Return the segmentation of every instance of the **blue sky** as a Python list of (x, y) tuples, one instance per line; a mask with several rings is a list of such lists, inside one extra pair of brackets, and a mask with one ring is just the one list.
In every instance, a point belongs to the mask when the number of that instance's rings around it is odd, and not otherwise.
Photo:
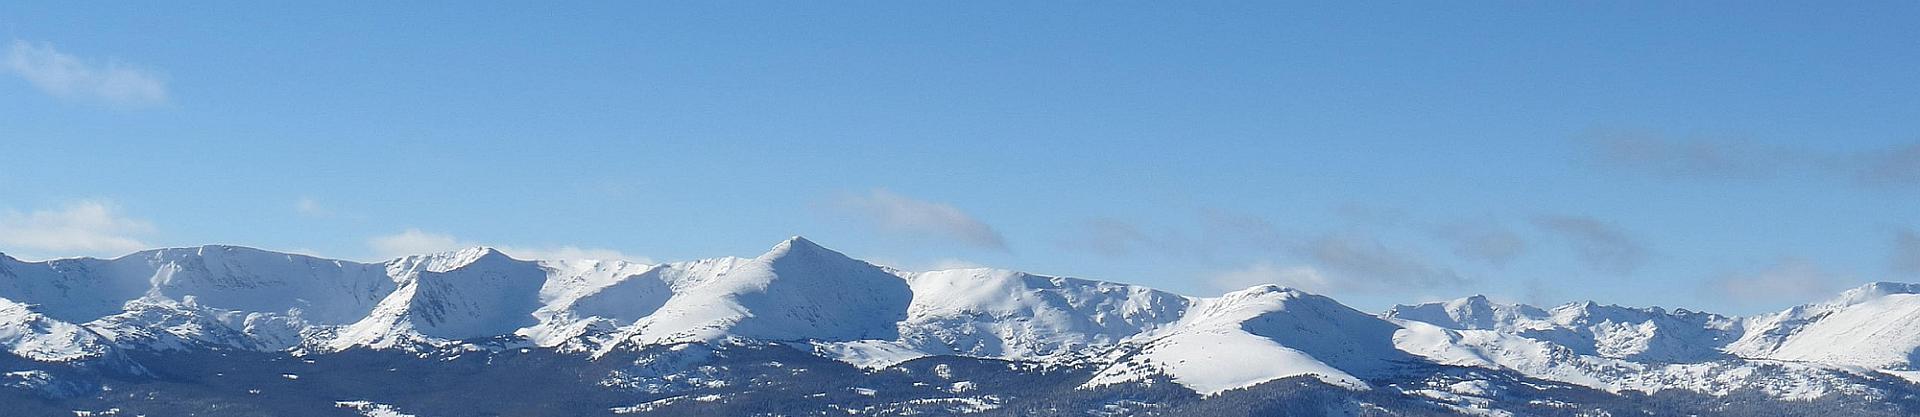
[(1577, 299), (1751, 313), (1811, 301), (1868, 280), (1920, 280), (1920, 276), (1920, 24), (1920, 7), (1911, 3), (1771, 5), (1732, 2), (1415, 4), (842, 2), (827, 6), (752, 2), (583, 6), (436, 4), (327, 4), (261, 10), (256, 3), (204, 3), (185, 11), (144, 5), (29, 2), (0, 9), (7, 52), (0, 95), (0, 251), (26, 258), (122, 254), (139, 247), (237, 244), (366, 261), (403, 252), (485, 243), (532, 256), (618, 256), (659, 261), (753, 254), (796, 233), (860, 258), (913, 269), (981, 265), (1145, 284), (1201, 296), (1269, 281), (1325, 292), (1362, 309), (1482, 293), (1506, 300), (1553, 304)]

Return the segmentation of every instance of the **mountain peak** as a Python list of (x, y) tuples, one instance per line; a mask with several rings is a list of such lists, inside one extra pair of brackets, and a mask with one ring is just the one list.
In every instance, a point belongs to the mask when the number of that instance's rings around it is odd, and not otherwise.
[(1827, 304), (1846, 306), (1858, 304), (1882, 298), (1890, 295), (1909, 294), (1920, 294), (1920, 283), (1880, 282), (1873, 282), (1845, 291), (1837, 297), (1827, 302)]
[(1461, 309), (1465, 308), (1482, 309), (1489, 309), (1494, 304), (1488, 297), (1482, 294), (1476, 294), (1471, 296), (1452, 300), (1444, 304), (1450, 309)]
[(475, 246), (454, 251), (443, 253), (451, 256), (466, 259), (477, 259), (496, 256), (508, 256), (494, 247), (486, 246)]
[(1442, 302), (1433, 302), (1411, 305), (1396, 305), (1383, 314), (1384, 317), (1418, 321), (1453, 329), (1492, 329), (1508, 327), (1518, 322), (1543, 318), (1549, 314), (1543, 310), (1526, 304), (1506, 304), (1493, 301), (1485, 295), (1475, 295)]
[(846, 255), (819, 245), (801, 236), (793, 236), (777, 244), (759, 258), (765, 260), (770, 260), (800, 257), (823, 257), (835, 259), (850, 259)]
[(1303, 291), (1277, 284), (1259, 284), (1244, 289), (1228, 293), (1227, 295), (1256, 296), (1275, 293), (1286, 294), (1293, 294), (1304, 293)]
[(434, 272), (444, 272), (485, 261), (512, 260), (509, 256), (492, 247), (484, 246), (477, 246), (458, 250), (417, 256), (426, 265), (426, 270)]

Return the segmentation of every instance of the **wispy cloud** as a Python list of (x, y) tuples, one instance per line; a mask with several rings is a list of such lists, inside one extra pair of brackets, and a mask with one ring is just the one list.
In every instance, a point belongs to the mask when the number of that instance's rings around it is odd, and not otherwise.
[(1470, 280), (1445, 266), (1432, 263), (1415, 253), (1392, 248), (1369, 236), (1349, 234), (1323, 236), (1294, 247), (1291, 256), (1298, 264), (1290, 265), (1263, 260), (1206, 277), (1205, 284), (1217, 290), (1230, 291), (1260, 284), (1277, 284), (1322, 294), (1349, 294), (1362, 293), (1377, 294), (1400, 293), (1462, 285)]
[[(1105, 217), (1084, 222), (1076, 232), (1065, 234), (1058, 244), (1065, 249), (1078, 250), (1118, 259), (1150, 259), (1167, 262), (1197, 262), (1215, 266), (1230, 265), (1213, 273), (1196, 277), (1204, 287), (1228, 292), (1259, 284), (1277, 284), (1320, 293), (1399, 293), (1464, 284), (1471, 280), (1443, 263), (1434, 262), (1417, 251), (1388, 245), (1374, 235), (1357, 232), (1296, 236), (1259, 217), (1221, 210), (1200, 210), (1194, 224), (1150, 229), (1125, 221)], [(1502, 235), (1483, 238), (1484, 251), (1516, 251), (1520, 249), (1490, 247), (1517, 243), (1491, 241), (1511, 237)], [(1490, 235), (1493, 231), (1475, 231)]]
[(1287, 244), (1287, 236), (1275, 225), (1258, 216), (1218, 209), (1204, 209), (1197, 212), (1197, 223), (1168, 228), (1146, 228), (1133, 222), (1112, 218), (1098, 218), (1085, 221), (1070, 233), (1061, 235), (1056, 242), (1063, 249), (1083, 251), (1114, 258), (1141, 256), (1181, 258), (1204, 261), (1237, 255), (1263, 255), (1283, 251)]
[(1463, 222), (1432, 228), (1431, 233), (1433, 237), (1450, 245), (1454, 255), (1467, 259), (1482, 261), (1495, 266), (1504, 266), (1525, 253), (1528, 245), (1525, 239), (1507, 227), (1497, 222)]
[(293, 205), (293, 209), (298, 213), (304, 216), (322, 218), (332, 216), (332, 211), (325, 207), (317, 200), (311, 197), (304, 197), (297, 198)]
[(1149, 235), (1138, 226), (1132, 223), (1110, 218), (1100, 218), (1087, 221), (1081, 224), (1076, 232), (1063, 236), (1058, 243), (1063, 248), (1082, 250), (1109, 257), (1126, 257), (1145, 252), (1152, 255), (1165, 255), (1164, 250), (1167, 237)]
[(451, 235), (425, 232), (418, 229), (408, 229), (399, 233), (379, 236), (369, 239), (368, 245), (375, 255), (385, 259), (390, 259), (410, 255), (452, 251), (480, 245), (474, 244), (460, 240)]
[(650, 258), (625, 254), (617, 250), (600, 248), (585, 248), (569, 245), (545, 247), (539, 246), (487, 245), (458, 238), (449, 234), (428, 232), (417, 229), (408, 229), (402, 232), (374, 237), (368, 240), (368, 247), (381, 259), (391, 259), (411, 255), (445, 252), (480, 246), (492, 246), (505, 253), (520, 259), (543, 260), (623, 260), (641, 263), (654, 263)]
[(1543, 216), (1534, 219), (1534, 223), (1542, 229), (1559, 237), (1570, 245), (1578, 259), (1595, 271), (1613, 274), (1629, 274), (1639, 269), (1649, 256), (1649, 250), (1623, 230), (1594, 218), (1581, 216)]
[(68, 256), (72, 255), (113, 256), (149, 248), (138, 236), (153, 232), (154, 228), (149, 222), (123, 215), (113, 204), (103, 201), (87, 200), (70, 203), (61, 208), (28, 212), (8, 211), (0, 214), (0, 248), (30, 251), (37, 255)]
[(1328, 293), (1339, 290), (1334, 283), (1318, 270), (1304, 266), (1280, 266), (1268, 261), (1260, 261), (1247, 266), (1218, 273), (1208, 278), (1207, 284), (1216, 290), (1224, 292), (1233, 291), (1264, 284), (1276, 284), (1315, 293)]
[(1902, 228), (1895, 231), (1891, 259), (1892, 269), (1897, 273), (1913, 275), (1920, 275), (1920, 233), (1910, 228)]
[(525, 259), (552, 260), (620, 260), (648, 264), (655, 262), (647, 257), (626, 254), (618, 250), (602, 248), (586, 248), (569, 245), (546, 247), (515, 246), (510, 245), (497, 247), (502, 251), (511, 255)]
[(1858, 154), (1853, 157), (1859, 168), (1853, 174), (1856, 180), (1869, 185), (1892, 186), (1913, 186), (1920, 185), (1920, 142), (1901, 147), (1889, 148)]
[(17, 39), (10, 42), (5, 68), (47, 94), (63, 99), (130, 107), (159, 105), (168, 101), (168, 90), (165, 82), (153, 73), (110, 60), (103, 64), (91, 64), (77, 57), (55, 49), (52, 44), (43, 42), (36, 43)]
[(1007, 245), (1002, 235), (992, 227), (969, 214), (949, 204), (916, 199), (895, 193), (885, 189), (875, 189), (867, 193), (842, 197), (837, 202), (840, 209), (868, 222), (882, 231), (919, 237), (928, 237), (948, 239), (975, 246), (1006, 251)]
[(1789, 176), (1835, 179), (1861, 185), (1881, 187), (1901, 187), (1920, 186), (1920, 142), (1849, 151), (1828, 150), (1770, 144), (1733, 138), (1679, 137), (1643, 132), (1608, 132), (1587, 137), (1584, 141), (1586, 157), (1602, 166), (1676, 179), (1757, 180)]
[(1838, 276), (1804, 259), (1786, 258), (1759, 270), (1723, 273), (1706, 281), (1702, 288), (1708, 295), (1745, 304), (1771, 304), (1779, 302), (1803, 301), (1810, 295), (1824, 295), (1834, 293), (1840, 280)]
[(1316, 266), (1329, 273), (1338, 281), (1334, 284), (1338, 289), (1368, 292), (1394, 292), (1406, 289), (1422, 289), (1464, 284), (1469, 280), (1449, 268), (1431, 263), (1416, 254), (1392, 248), (1373, 238), (1355, 235), (1332, 235), (1313, 240), (1300, 250)]
[(1593, 136), (1587, 139), (1589, 150), (1597, 162), (1616, 168), (1639, 171), (1672, 178), (1760, 178), (1773, 176), (1799, 167), (1807, 158), (1796, 150), (1724, 138), (1677, 138), (1649, 133), (1612, 132)]
[(1239, 250), (1266, 251), (1281, 248), (1286, 244), (1287, 235), (1276, 225), (1264, 218), (1251, 214), (1218, 209), (1205, 209), (1200, 212), (1200, 217), (1205, 227), (1197, 243), (1209, 251), (1209, 256), (1219, 252)]

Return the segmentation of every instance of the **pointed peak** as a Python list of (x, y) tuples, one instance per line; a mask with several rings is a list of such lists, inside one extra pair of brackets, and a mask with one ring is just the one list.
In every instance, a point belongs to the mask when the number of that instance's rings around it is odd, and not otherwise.
[(488, 246), (476, 246), (453, 252), (458, 256), (464, 258), (471, 258), (476, 260), (486, 258), (498, 257), (509, 258), (509, 256), (496, 248)]
[(492, 247), (484, 246), (477, 246), (453, 251), (422, 255), (418, 255), (408, 258), (413, 258), (423, 261), (429, 271), (442, 272), (460, 268), (484, 261), (495, 260), (513, 260), (509, 256)]
[(775, 245), (776, 250), (783, 248), (807, 248), (825, 250), (825, 248), (810, 240), (801, 235), (794, 235)]
[(766, 260), (796, 257), (822, 257), (850, 259), (843, 254), (821, 246), (801, 236), (794, 236), (781, 242), (759, 257)]

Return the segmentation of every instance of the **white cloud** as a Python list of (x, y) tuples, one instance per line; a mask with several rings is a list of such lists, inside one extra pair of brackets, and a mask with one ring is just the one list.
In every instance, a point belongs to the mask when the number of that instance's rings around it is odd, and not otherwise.
[(965, 260), (948, 258), (950, 259), (941, 259), (934, 262), (929, 266), (929, 270), (943, 270), (966, 269), (981, 268), (986, 266), (984, 265)]
[[(480, 246), (491, 246), (460, 239), (452, 235), (428, 232), (417, 229), (408, 229), (399, 233), (374, 237), (368, 240), (369, 247), (380, 259), (391, 259), (411, 255), (445, 252)], [(625, 254), (617, 250), (600, 248), (585, 248), (568, 245), (553, 247), (490, 245), (503, 252), (518, 259), (539, 260), (624, 260), (641, 263), (654, 263), (649, 258)]]
[(1243, 268), (1221, 272), (1208, 279), (1208, 284), (1218, 291), (1234, 291), (1262, 284), (1276, 284), (1309, 292), (1322, 294), (1338, 290), (1333, 282), (1318, 270), (1310, 267), (1300, 266), (1281, 267), (1267, 261), (1261, 261)]
[(1722, 274), (1706, 282), (1705, 290), (1710, 294), (1742, 303), (1755, 304), (1767, 304), (1784, 301), (1788, 302), (1803, 301), (1810, 295), (1824, 296), (1835, 291), (1841, 278), (1804, 259), (1787, 258), (1758, 271), (1745, 271)]
[(13, 211), (0, 213), (0, 244), (6, 249), (18, 249), (62, 256), (75, 255), (114, 256), (149, 248), (138, 236), (152, 232), (154, 227), (146, 221), (122, 216), (113, 205), (107, 202), (90, 200), (71, 203), (60, 209), (35, 211), (28, 213)]
[(848, 196), (839, 200), (841, 206), (854, 214), (858, 214), (882, 230), (895, 233), (946, 238), (981, 247), (1005, 250), (1007, 246), (1002, 235), (990, 226), (959, 209), (947, 204), (920, 200), (900, 195), (884, 189), (876, 189), (865, 195)]
[(524, 259), (555, 260), (623, 260), (646, 264), (655, 263), (650, 258), (625, 254), (617, 250), (600, 248), (584, 248), (568, 245), (555, 247), (536, 247), (502, 246), (498, 249), (514, 257)]
[(374, 251), (375, 255), (385, 259), (391, 259), (411, 255), (452, 251), (480, 245), (464, 242), (450, 235), (425, 232), (417, 229), (408, 229), (400, 233), (374, 237), (368, 241), (369, 247)]
[(110, 61), (103, 65), (92, 65), (76, 57), (57, 50), (49, 43), (35, 43), (16, 39), (11, 42), (5, 68), (48, 94), (62, 99), (97, 102), (121, 106), (146, 106), (162, 104), (169, 99), (166, 84), (157, 75)]
[(897, 258), (877, 257), (861, 257), (862, 260), (872, 264), (909, 272), (918, 272), (981, 268), (989, 266), (956, 258), (944, 258), (927, 261), (909, 261)]
[(297, 199), (294, 204), (294, 210), (300, 214), (311, 217), (328, 217), (332, 215), (331, 211), (322, 205), (314, 198), (304, 196)]

